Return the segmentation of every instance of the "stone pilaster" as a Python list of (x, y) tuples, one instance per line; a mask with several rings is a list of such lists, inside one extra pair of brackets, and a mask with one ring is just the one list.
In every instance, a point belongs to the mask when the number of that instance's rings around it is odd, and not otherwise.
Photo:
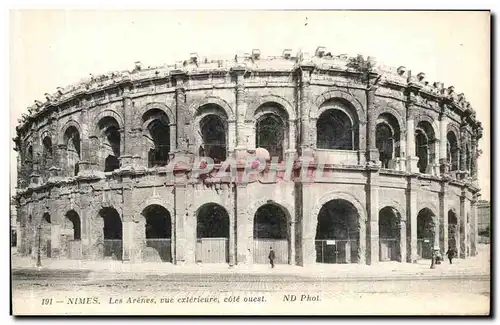
[(472, 179), (476, 184), (477, 182), (477, 166), (478, 158), (477, 137), (477, 133), (478, 132), (474, 131), (471, 141), (471, 175)]
[(130, 86), (125, 86), (123, 90), (122, 101), (124, 121), (121, 145), (123, 149), (120, 156), (121, 166), (122, 169), (126, 169), (136, 165), (140, 164), (142, 158), (140, 149), (141, 143), (141, 137), (136, 136), (136, 133), (141, 133), (139, 125), (134, 125), (132, 129), (129, 125), (133, 119), (132, 110), (133, 112), (133, 102), (130, 95)]
[(416, 155), (415, 148), (415, 126), (414, 111), (418, 108), (416, 108), (411, 100), (407, 104), (407, 124), (406, 141), (407, 161), (406, 159), (407, 165), (407, 172), (414, 173), (418, 172), (417, 164), (419, 159)]
[[(366, 263), (369, 265), (375, 264), (379, 262), (379, 195), (378, 174), (374, 172), (369, 172), (369, 176), (367, 196), (367, 210), (368, 214), (367, 231), (366, 237), (367, 245), (367, 255)], [(364, 238), (360, 238), (360, 242), (364, 240)]]
[(400, 229), (400, 244), (399, 242), (400, 248), (400, 262), (407, 262), (408, 259), (407, 254), (407, 239), (408, 241), (407, 234), (407, 215), (402, 213), (401, 214), (401, 220), (399, 225)]
[[(416, 263), (418, 254), (417, 253), (417, 217), (418, 213), (417, 206), (417, 188), (418, 186), (416, 177), (408, 177), (407, 200), (407, 233), (408, 252), (407, 258), (409, 263)], [(409, 242), (408, 240), (409, 235)]]
[(378, 87), (372, 86), (366, 91), (367, 103), (366, 107), (367, 111), (367, 135), (366, 139), (367, 147), (367, 162), (373, 164), (379, 164), (379, 152), (376, 146), (376, 129), (378, 113), (375, 106), (375, 92)]
[(236, 79), (235, 95), (236, 109), (236, 151), (246, 151), (247, 147), (246, 139), (245, 124), (245, 117), (247, 106), (245, 99), (245, 80), (244, 76), (246, 71), (244, 67), (236, 67), (231, 70)]
[(175, 154), (183, 153), (187, 153), (189, 148), (188, 147), (187, 123), (186, 119), (187, 109), (186, 104), (186, 100), (185, 81), (187, 76), (184, 71), (177, 71), (171, 75), (174, 80), (176, 85), (175, 94), (176, 113), (177, 123), (176, 132), (177, 130), (176, 141), (176, 150)]
[(316, 127), (312, 125), (314, 123), (309, 118), (309, 113), (311, 109), (312, 103), (310, 103), (311, 97), (312, 97), (310, 88), (311, 76), (314, 66), (306, 64), (301, 66), (299, 72), (298, 97), (298, 101), (300, 117), (299, 136), (299, 141), (301, 149), (304, 148), (315, 148), (316, 144), (315, 140)]
[(460, 149), (459, 172), (461, 176), (460, 179), (465, 179), (468, 172), (467, 173), (466, 162), (466, 146), (467, 142), (466, 131), (466, 125), (462, 125), (460, 128)]
[(446, 133), (448, 122), (448, 117), (443, 113), (441, 113), (440, 118), (440, 136), (439, 140), (440, 142), (439, 159), (440, 171), (441, 175), (445, 175), (449, 172), (450, 168), (447, 158), (447, 131)]
[(130, 217), (125, 218), (124, 215), (124, 221), (122, 225), (122, 235), (123, 243), (122, 247), (123, 251), (122, 256), (122, 260), (125, 262), (133, 261), (137, 258), (134, 254), (134, 248), (135, 242), (134, 244), (135, 232), (135, 224)]
[[(289, 239), (290, 243), (289, 248), (290, 246), (289, 259), (289, 264), (292, 265), (296, 265), (296, 250), (295, 231), (295, 227), (296, 225), (295, 220), (292, 220), (289, 225), (290, 233), (289, 232), (290, 236)], [(295, 214), (293, 214), (292, 218), (294, 218)]]
[[(237, 264), (248, 264), (252, 263), (252, 256), (251, 252), (253, 249), (253, 247), (249, 247), (248, 228), (249, 226), (248, 221), (249, 217), (246, 212), (247, 206), (246, 202), (247, 200), (247, 188), (246, 184), (237, 183), (235, 199), (236, 205), (236, 214), (235, 218), (236, 222), (236, 254)], [(253, 240), (253, 233), (252, 235), (252, 242)]]
[(82, 99), (80, 105), (82, 108), (81, 112), (82, 132), (81, 136), (80, 161), (76, 162), (79, 168), (79, 175), (83, 175), (91, 173), (92, 166), (94, 167), (91, 163), (91, 155), (95, 154), (91, 149), (90, 137), (90, 132), (89, 128), (96, 127), (90, 124), (89, 111), (89, 105), (86, 99)]
[(477, 250), (478, 248), (478, 221), (477, 204), (478, 198), (477, 194), (475, 194), (472, 201), (471, 202), (471, 247), (470, 252), (471, 252), (470, 256), (476, 256), (478, 252)]
[(460, 200), (460, 205), (459, 228), (459, 258), (465, 258), (467, 254), (466, 249), (467, 251), (468, 224), (467, 226), (467, 212), (466, 203), (467, 199), (464, 191), (463, 190)]
[(184, 264), (190, 262), (194, 262), (194, 251), (192, 261), (189, 259), (188, 252), (186, 248), (187, 244), (186, 234), (187, 230), (185, 226), (187, 216), (188, 212), (186, 201), (186, 184), (175, 184), (175, 215), (174, 228), (172, 232), (175, 236), (175, 258), (174, 260), (175, 264)]
[(439, 219), (440, 229), (439, 244), (440, 250), (442, 254), (446, 253), (448, 249), (448, 240), (449, 242), (448, 233), (448, 205), (447, 194), (449, 190), (446, 182), (441, 183), (441, 190), (439, 194)]
[(60, 245), (61, 233), (61, 228), (60, 224), (57, 224), (51, 223), (51, 257), (54, 258), (58, 258), (60, 255), (60, 251), (61, 243)]

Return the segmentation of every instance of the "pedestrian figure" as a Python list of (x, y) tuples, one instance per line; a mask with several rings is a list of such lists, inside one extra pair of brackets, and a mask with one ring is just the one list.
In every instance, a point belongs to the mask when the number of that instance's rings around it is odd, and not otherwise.
[(272, 268), (274, 268), (275, 253), (273, 249), (272, 248), (271, 246), (270, 249), (270, 250), (268, 258), (269, 258), (270, 262)]
[(449, 260), (449, 263), (452, 264), (452, 259), (454, 258), (455, 254), (454, 249), (450, 247), (446, 253), (447, 256)]

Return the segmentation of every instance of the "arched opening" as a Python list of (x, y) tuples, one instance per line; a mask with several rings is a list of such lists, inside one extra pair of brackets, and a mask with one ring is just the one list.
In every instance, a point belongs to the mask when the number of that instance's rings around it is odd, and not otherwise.
[(70, 259), (82, 259), (81, 229), (81, 221), (77, 211), (71, 210), (66, 213), (63, 226), (62, 233), (61, 232), (62, 238), (61, 244), (62, 246), (62, 255), (66, 256)]
[(465, 146), (465, 170), (469, 172), (469, 175), (471, 175), (471, 152), (468, 142)]
[(417, 218), (417, 253), (420, 258), (429, 259), (432, 257), (432, 250), (434, 246), (435, 226), (434, 217), (435, 219), (435, 215), (429, 208), (424, 208), (418, 213)]
[(143, 254), (143, 261), (156, 261), (160, 260), (164, 262), (172, 262), (172, 248), (171, 241), (172, 231), (171, 216), (168, 210), (160, 205), (154, 204), (145, 208), (142, 214), (145, 218), (146, 222), (145, 227), (146, 249)]
[(345, 150), (356, 150), (357, 144), (357, 132), (350, 117), (343, 111), (338, 109), (330, 109), (323, 112), (318, 119), (316, 124), (317, 132), (317, 148), (320, 149)]
[(24, 163), (25, 173), (24, 177), (24, 181), (26, 186), (30, 184), (30, 177), (33, 172), (33, 159), (34, 161), (33, 146), (29, 144), (25, 151), (24, 158), (25, 156)]
[(42, 217), (41, 224), (41, 230), (40, 228), (41, 234), (40, 242), (41, 248), (40, 246), (41, 255), (51, 258), (51, 220), (49, 212), (45, 212)]
[(417, 166), (419, 169), (420, 173), (432, 173), (432, 167), (435, 163), (435, 142), (436, 140), (434, 131), (430, 123), (426, 121), (422, 121), (417, 124), (415, 139), (415, 144), (416, 148), (415, 151), (419, 160)]
[(396, 118), (390, 114), (384, 113), (379, 116), (377, 120), (376, 133), (376, 146), (379, 152), (379, 158), (381, 162), (382, 168), (394, 168), (393, 159), (400, 156), (400, 131), (398, 122)]
[(119, 130), (120, 128), (118, 122), (112, 117), (107, 116), (102, 118), (98, 123), (98, 127), (100, 132), (99, 136), (100, 144), (101, 159), (103, 159), (104, 163), (104, 171), (109, 172), (113, 171), (119, 168), (120, 164), (119, 160), (121, 152), (121, 135)]
[(204, 263), (229, 263), (229, 249), (228, 245), (229, 237), (229, 216), (225, 208), (215, 203), (209, 203), (202, 206), (197, 213), (197, 226), (196, 231), (197, 235), (196, 254), (196, 261)]
[(262, 116), (257, 120), (256, 127), (256, 135), (255, 133), (256, 141), (256, 148), (262, 148), (266, 149), (269, 153), (271, 158), (274, 157), (278, 157), (278, 162), (283, 160), (285, 136), (285, 125), (283, 121), (279, 116), (269, 113)]
[(43, 165), (45, 168), (49, 168), (52, 161), (53, 152), (52, 149), (52, 141), (50, 137), (49, 136), (45, 136), (42, 141), (42, 153)]
[(450, 131), (447, 134), (447, 161), (449, 165), (450, 163), (450, 171), (455, 171), (459, 169), (459, 154), (458, 143), (457, 138), (454, 132)]
[(81, 222), (78, 213), (73, 210), (71, 210), (66, 213), (66, 219), (69, 223), (67, 229), (71, 229), (72, 230), (71, 235), (72, 239), (70, 240), (80, 241), (81, 239)]
[(71, 175), (76, 176), (78, 173), (78, 164), (80, 160), (81, 155), (80, 146), (81, 142), (80, 135), (78, 131), (75, 126), (71, 126), (66, 129), (64, 136), (64, 143), (66, 146), (66, 155), (67, 171), (67, 175)]
[(107, 207), (100, 210), (99, 214), (103, 220), (102, 237), (103, 235), (103, 254), (105, 259), (116, 259), (121, 260), (122, 258), (123, 245), (122, 238), (122, 222), (119, 213), (115, 209), (110, 207)]
[(341, 199), (334, 199), (324, 204), (321, 209), (318, 215), (318, 222), (316, 230), (316, 263), (357, 263), (359, 259), (359, 215), (357, 210), (351, 202)]
[(144, 114), (142, 119), (147, 131), (145, 134), (147, 140), (148, 156), (148, 166), (151, 167), (167, 165), (169, 160), (170, 144), (170, 123), (166, 113), (159, 109), (153, 109), (148, 111)]
[(210, 114), (203, 117), (200, 122), (200, 126), (202, 141), (198, 155), (212, 158), (216, 164), (226, 160), (227, 150), (226, 140), (227, 134), (227, 120), (216, 114)]
[(379, 261), (401, 261), (400, 238), (400, 225), (401, 217), (398, 211), (391, 207), (385, 207), (379, 211)]
[(288, 222), (289, 218), (288, 213), (285, 209), (278, 205), (273, 203), (268, 203), (258, 208), (254, 216), (253, 233), (254, 243), (253, 258), (253, 262), (259, 264), (269, 264), (268, 257), (271, 246), (275, 252), (275, 264), (286, 264), (290, 263), (289, 258), (290, 254), (289, 233), (289, 229)]
[(255, 131), (255, 148), (264, 148), (269, 152), (271, 159), (276, 156), (280, 162), (284, 159), (284, 152), (288, 145), (288, 114), (283, 106), (279, 104), (270, 102), (271, 103), (266, 103), (258, 107), (254, 114), (256, 120)]
[(459, 229), (457, 216), (455, 212), (456, 211), (450, 210), (448, 212), (448, 247), (454, 249), (456, 254), (457, 252), (458, 254), (458, 243)]

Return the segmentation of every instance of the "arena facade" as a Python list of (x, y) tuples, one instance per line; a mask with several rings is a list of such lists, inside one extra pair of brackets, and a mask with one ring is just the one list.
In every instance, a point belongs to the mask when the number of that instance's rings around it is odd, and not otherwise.
[[(19, 121), (14, 145), (18, 155), (18, 174), (16, 194), (18, 253), (34, 257), (99, 260), (116, 259), (132, 262), (211, 263), (245, 264), (266, 263), (270, 246), (276, 251), (277, 263), (306, 266), (316, 263), (349, 263), (372, 264), (390, 260), (410, 263), (429, 256), (435, 246), (443, 253), (454, 246), (462, 259), (477, 254), (478, 230), (477, 204), (479, 195), (477, 176), (478, 139), (482, 137), (482, 128), (465, 96), (439, 82), (428, 82), (424, 73), (415, 73), (402, 66), (398, 68), (385, 67), (371, 58), (335, 56), (319, 46), (313, 55), (301, 52), (294, 56), (289, 49), (276, 57), (261, 57), (259, 50), (237, 55), (231, 60), (211, 60), (192, 53), (189, 59), (170, 66), (144, 67), (137, 61), (134, 69), (97, 76), (46, 95), (46, 101), (37, 101)], [(206, 161), (213, 161), (213, 168), (205, 173), (198, 172), (207, 166)], [(259, 171), (247, 178), (241, 176), (250, 169)], [(265, 161), (262, 167), (253, 158)]]

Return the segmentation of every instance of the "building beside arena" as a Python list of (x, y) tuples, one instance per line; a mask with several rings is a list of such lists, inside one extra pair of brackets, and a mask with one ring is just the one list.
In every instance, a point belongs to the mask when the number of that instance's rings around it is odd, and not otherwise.
[(316, 263), (351, 263), (370, 264), (391, 260), (411, 263), (420, 258), (428, 258), (434, 246), (444, 253), (451, 245), (464, 258), (477, 254), (478, 234), (477, 204), (479, 196), (477, 177), (478, 140), (482, 135), (481, 123), (463, 94), (438, 82), (428, 82), (424, 73), (415, 73), (402, 66), (396, 69), (377, 64), (372, 58), (335, 56), (320, 47), (311, 55), (285, 50), (281, 56), (262, 58), (258, 49), (228, 61), (202, 58), (193, 53), (188, 60), (169, 66), (144, 68), (138, 61), (133, 70), (101, 75), (46, 95), (44, 102), (36, 101), (19, 122), (14, 145), (19, 157), (16, 202), (20, 253), (36, 257), (39, 251), (43, 258), (97, 259), (117, 259), (134, 262), (159, 261), (177, 263), (219, 263), (240, 264), (267, 263), (269, 248), (274, 247), (278, 263), (306, 266)]

